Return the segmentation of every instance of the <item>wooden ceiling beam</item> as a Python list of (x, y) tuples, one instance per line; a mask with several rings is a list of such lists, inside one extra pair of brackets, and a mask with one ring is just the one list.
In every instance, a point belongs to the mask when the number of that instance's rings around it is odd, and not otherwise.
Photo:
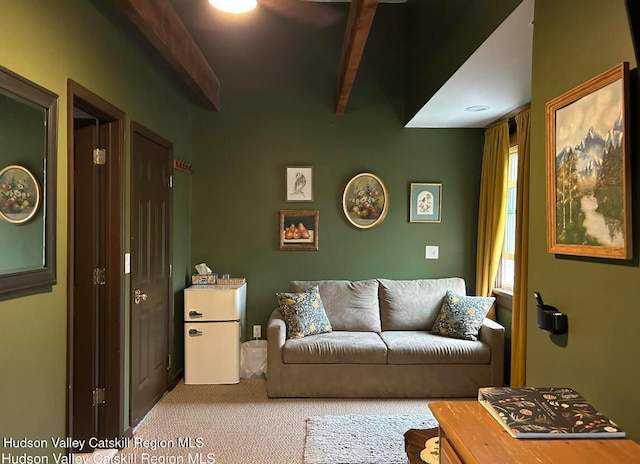
[(336, 104), (336, 113), (342, 114), (345, 110), (355, 79), (366, 43), (373, 21), (378, 2), (378, 0), (352, 0), (349, 12), (346, 29), (339, 72), (338, 86)]
[(219, 94), (220, 84), (217, 77), (211, 68), (191, 35), (171, 5), (167, 0), (117, 0), (118, 7), (125, 15), (143, 34), (175, 71), (188, 87), (204, 104), (209, 109), (219, 111)]

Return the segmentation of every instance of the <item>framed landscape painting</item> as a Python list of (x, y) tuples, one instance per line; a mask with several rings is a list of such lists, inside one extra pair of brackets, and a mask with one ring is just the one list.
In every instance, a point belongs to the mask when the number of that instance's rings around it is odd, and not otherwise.
[(547, 103), (546, 108), (547, 229), (548, 251), (552, 253), (603, 258), (628, 259), (632, 257), (631, 232), (629, 134), (629, 104), (628, 63), (623, 63), (604, 72)]

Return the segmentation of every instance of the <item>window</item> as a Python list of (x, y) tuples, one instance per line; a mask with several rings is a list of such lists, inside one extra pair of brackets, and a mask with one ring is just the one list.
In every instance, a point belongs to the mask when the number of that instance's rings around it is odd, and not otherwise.
[(515, 274), (515, 264), (514, 260), (515, 254), (516, 206), (518, 163), (518, 158), (517, 145), (512, 145), (509, 151), (509, 157), (507, 181), (507, 191), (506, 214), (505, 235), (500, 264), (498, 271), (497, 282), (496, 287), (512, 291), (513, 290)]

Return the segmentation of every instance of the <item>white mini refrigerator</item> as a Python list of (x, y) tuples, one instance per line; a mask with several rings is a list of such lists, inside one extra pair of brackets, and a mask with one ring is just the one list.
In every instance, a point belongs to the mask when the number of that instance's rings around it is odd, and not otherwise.
[(185, 384), (227, 384), (240, 383), (240, 347), (245, 329), (246, 293), (247, 283), (240, 285), (194, 285), (184, 290), (184, 309), (185, 367)]

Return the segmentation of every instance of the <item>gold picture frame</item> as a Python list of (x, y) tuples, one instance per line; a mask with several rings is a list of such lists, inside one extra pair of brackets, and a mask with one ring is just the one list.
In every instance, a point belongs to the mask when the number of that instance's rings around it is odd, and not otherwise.
[(343, 211), (347, 220), (355, 227), (361, 229), (370, 229), (380, 224), (386, 216), (389, 205), (389, 196), (386, 187), (383, 182), (379, 177), (371, 173), (365, 172), (356, 175), (348, 182), (343, 191), (342, 204)]
[(630, 162), (629, 151), (629, 67), (626, 61), (598, 75), (550, 101), (546, 105), (547, 247), (550, 253), (601, 258), (630, 259), (632, 254)]

